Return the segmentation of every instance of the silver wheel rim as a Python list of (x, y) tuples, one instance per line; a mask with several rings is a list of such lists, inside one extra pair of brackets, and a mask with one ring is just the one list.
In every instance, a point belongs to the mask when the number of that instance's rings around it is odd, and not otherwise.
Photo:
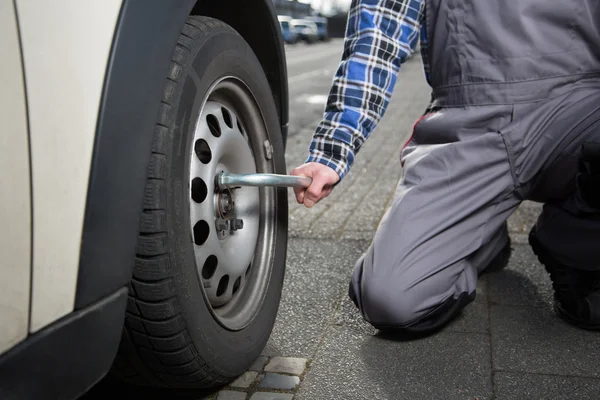
[(272, 165), (263, 156), (262, 144), (268, 137), (261, 112), (248, 88), (238, 78), (228, 77), (217, 81), (209, 91), (200, 112), (194, 133), (190, 166), (189, 187), (190, 220), (196, 267), (207, 303), (215, 319), (228, 330), (240, 330), (247, 326), (258, 313), (268, 286), (271, 270), (274, 241), (274, 220), (275, 193), (273, 188), (242, 187), (231, 190), (219, 190), (215, 184), (215, 176), (222, 171), (238, 173), (272, 172)]

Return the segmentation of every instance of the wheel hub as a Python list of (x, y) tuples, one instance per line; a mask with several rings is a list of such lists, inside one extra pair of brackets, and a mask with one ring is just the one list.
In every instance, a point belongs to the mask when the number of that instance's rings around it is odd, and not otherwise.
[(234, 205), (233, 190), (227, 189), (223, 189), (217, 193), (218, 216), (226, 220), (231, 220), (234, 214), (233, 209), (234, 211)]
[(223, 240), (231, 233), (239, 230), (243, 228), (243, 220), (235, 217), (235, 212), (234, 189), (221, 189), (216, 194), (216, 199), (215, 203), (217, 207), (215, 225), (219, 239)]

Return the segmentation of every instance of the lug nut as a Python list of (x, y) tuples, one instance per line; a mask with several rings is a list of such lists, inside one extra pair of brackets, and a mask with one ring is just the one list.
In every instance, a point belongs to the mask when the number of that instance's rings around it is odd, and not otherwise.
[(244, 220), (235, 218), (231, 222), (231, 228), (234, 232), (243, 228), (243, 221)]
[(218, 231), (224, 231), (229, 230), (230, 223), (228, 222), (230, 221), (221, 218), (217, 218), (216, 223), (217, 232)]

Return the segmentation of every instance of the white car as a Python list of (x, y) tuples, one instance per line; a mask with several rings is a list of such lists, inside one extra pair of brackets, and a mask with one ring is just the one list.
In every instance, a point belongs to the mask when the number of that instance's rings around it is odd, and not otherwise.
[(114, 0), (88, 1), (0, 0), (0, 111), (4, 126), (0, 132), (0, 254), (0, 399), (76, 399), (108, 373), (136, 385), (176, 388), (214, 387), (237, 378), (258, 358), (270, 335), (278, 309), (284, 274), (287, 240), (287, 193), (285, 189), (247, 187), (231, 189), (218, 187), (215, 177), (222, 171), (234, 173), (285, 173), (284, 149), (288, 117), (288, 91), (283, 42), (277, 16), (270, 0)]

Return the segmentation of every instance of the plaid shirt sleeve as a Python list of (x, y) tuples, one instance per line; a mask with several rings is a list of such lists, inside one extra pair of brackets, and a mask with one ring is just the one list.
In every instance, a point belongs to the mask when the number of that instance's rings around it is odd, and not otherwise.
[(342, 179), (350, 169), (359, 150), (383, 116), (391, 98), (401, 64), (412, 51), (419, 37), (419, 33), (424, 11), (424, 0), (353, 0), (348, 17), (344, 49), (340, 65), (335, 75), (325, 108), (323, 119), (316, 129), (306, 162), (318, 162), (334, 169)]

